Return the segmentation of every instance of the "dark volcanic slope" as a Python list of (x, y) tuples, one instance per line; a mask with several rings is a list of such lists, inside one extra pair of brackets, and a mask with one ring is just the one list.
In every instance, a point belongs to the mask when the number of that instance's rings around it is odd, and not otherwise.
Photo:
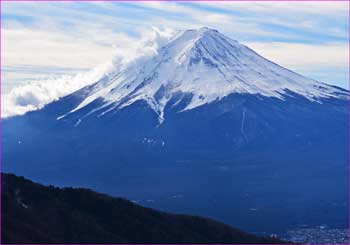
[(191, 216), (169, 214), (142, 207), (126, 200), (112, 197), (94, 192), (87, 189), (59, 188), (37, 184), (23, 178), (10, 174), (2, 174), (3, 191), (2, 216), (3, 217), (2, 232), (3, 243), (274, 243), (278, 241), (265, 238), (260, 238), (240, 231), (229, 226), (209, 219)]

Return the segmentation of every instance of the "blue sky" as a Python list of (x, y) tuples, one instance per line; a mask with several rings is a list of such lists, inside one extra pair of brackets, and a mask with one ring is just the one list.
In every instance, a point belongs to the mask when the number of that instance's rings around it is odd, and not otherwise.
[(161, 28), (182, 29), (198, 28), (204, 26), (214, 28), (252, 48), (259, 53), (277, 63), (309, 77), (348, 89), (348, 59), (349, 22), (347, 2), (215, 2), (74, 2), (2, 2), (2, 27), (3, 93), (8, 93), (12, 88), (29, 80), (55, 81), (48, 79), (59, 75), (80, 73), (88, 70), (111, 59), (116, 49), (127, 52), (128, 48), (155, 27)]

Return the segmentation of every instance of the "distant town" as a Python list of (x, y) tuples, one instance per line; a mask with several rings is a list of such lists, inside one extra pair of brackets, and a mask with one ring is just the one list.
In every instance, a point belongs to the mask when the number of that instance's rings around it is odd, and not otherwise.
[(285, 240), (297, 243), (316, 244), (349, 244), (350, 240), (349, 239), (349, 229), (330, 228), (326, 226), (318, 226), (316, 227), (298, 228), (290, 230), (284, 235), (281, 238)]

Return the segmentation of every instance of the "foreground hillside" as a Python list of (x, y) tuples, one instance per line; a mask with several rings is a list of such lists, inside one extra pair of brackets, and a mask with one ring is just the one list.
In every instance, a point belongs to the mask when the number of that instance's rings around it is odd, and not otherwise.
[(44, 186), (11, 174), (2, 174), (2, 201), (2, 228), (2, 243), (277, 243), (278, 241), (265, 238), (260, 238), (240, 231), (229, 226), (209, 219), (192, 216), (169, 214), (142, 207), (126, 200), (119, 198), (115, 198), (86, 189), (65, 188), (61, 189), (53, 186)]

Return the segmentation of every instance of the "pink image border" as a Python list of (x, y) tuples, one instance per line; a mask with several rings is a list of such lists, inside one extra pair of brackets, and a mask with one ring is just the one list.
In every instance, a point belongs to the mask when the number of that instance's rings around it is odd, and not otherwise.
[[(248, 2), (246, 3), (253, 2), (347, 2), (348, 12), (348, 20), (350, 23), (350, 0), (253, 0), (205, 0), (207, 1), (199, 0), (0, 0), (0, 173), (2, 172), (2, 112), (1, 102), (2, 90), (2, 67), (3, 63), (2, 58), (2, 2)], [(349, 94), (348, 107), (348, 223), (348, 227), (349, 231), (348, 235), (350, 240), (350, 180), (350, 144), (349, 146), (350, 138), (350, 96)], [(348, 59), (348, 91), (350, 88), (350, 25), (348, 22)], [(2, 244), (2, 213), (2, 198), (0, 198), (0, 244)], [(2, 175), (0, 174), (0, 193), (0, 197), (2, 197)]]

